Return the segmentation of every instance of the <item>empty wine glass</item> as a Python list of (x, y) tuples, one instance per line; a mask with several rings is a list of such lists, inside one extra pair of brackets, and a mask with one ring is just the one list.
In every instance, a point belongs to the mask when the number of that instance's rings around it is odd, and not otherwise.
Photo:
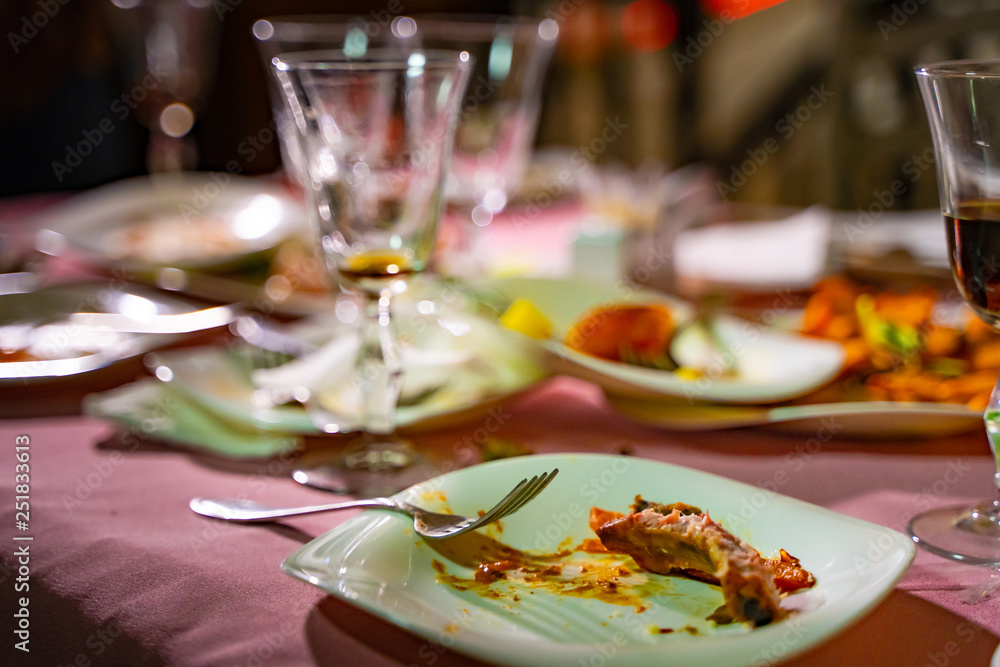
[[(334, 15), (278, 16), (259, 20), (252, 29), (262, 53), (268, 60), (280, 51), (306, 51), (312, 49), (343, 49), (357, 56), (372, 48), (403, 54), (422, 49), (438, 49), (470, 52), (476, 68), (462, 105), (451, 168), (446, 188), (447, 199), (459, 212), (459, 224), (450, 228), (444, 272), (471, 274), (478, 273), (479, 253), (476, 246), (475, 226), (487, 226), (506, 206), (510, 198), (520, 185), (529, 164), (541, 108), (544, 77), (556, 43), (559, 27), (553, 19), (471, 14), (430, 14), (395, 17)], [(283, 160), (293, 179), (300, 174), (298, 150), (293, 139), (295, 126), (288, 121), (281, 94), (275, 95), (275, 115), (283, 140)]]
[[(269, 69), (272, 58), (283, 53), (329, 50), (343, 50), (352, 57), (360, 57), (369, 49), (389, 50), (404, 55), (420, 48), (415, 38), (415, 24), (412, 19), (398, 16), (390, 20), (377, 20), (372, 16), (331, 14), (319, 15), (276, 16), (259, 19), (252, 25), (252, 33), (265, 64)], [(296, 185), (304, 188), (308, 181), (298, 135), (298, 127), (291, 116), (284, 93), (279, 87), (276, 77), (269, 77), (269, 93), (273, 115), (281, 138), (280, 147), (287, 178)]]
[[(345, 50), (280, 54), (272, 59), (274, 75), (284, 93), (301, 148), (309, 209), (318, 229), (320, 245), (330, 271), (340, 277), (340, 284), (363, 297), (361, 341), (353, 373), (361, 394), (360, 436), (325, 470), (326, 487), (361, 495), (385, 492), (387, 488), (403, 488), (427, 475), (414, 448), (393, 434), (403, 372), (392, 313), (392, 298), (407, 289), (407, 278), (425, 269), (433, 250), (443, 201), (443, 190), (460, 104), (473, 60), (466, 52), (413, 51), (403, 56), (393, 51), (367, 50), (357, 58)], [(319, 394), (307, 397), (306, 404), (316, 426), (327, 432), (339, 432), (343, 420)]]
[(193, 136), (198, 111), (212, 77), (220, 22), (215, 14), (212, 0), (110, 0), (109, 20), (124, 52), (130, 56), (122, 62), (133, 69), (128, 74), (134, 85), (120, 100), (121, 108), (135, 109), (138, 118), (150, 131), (146, 157), (149, 172), (191, 170), (198, 165), (198, 152)]
[(511, 196), (518, 190), (529, 165), (541, 108), (544, 77), (558, 36), (558, 24), (552, 19), (486, 15), (417, 15), (416, 20), (417, 39), (424, 48), (466, 50), (475, 57), (476, 65), (462, 108), (447, 189), (448, 201), (459, 211), (460, 223), (451, 229), (453, 240), (443, 269), (450, 273), (473, 274), (478, 273), (481, 258), (476, 227), (486, 227), (506, 207)]
[[(916, 68), (917, 80), (929, 121), (935, 151), (940, 203), (946, 227), (951, 265), (957, 285), (964, 299), (981, 319), (996, 328), (1000, 328), (1000, 61), (951, 61)], [(1000, 497), (981, 501), (973, 507), (952, 507), (933, 509), (916, 515), (909, 524), (910, 535), (918, 545), (935, 554), (967, 563), (1000, 565)], [(1000, 442), (1000, 387), (998, 383), (985, 412), (984, 419), (992, 453), (997, 460)], [(1000, 490), (999, 471), (993, 478)]]

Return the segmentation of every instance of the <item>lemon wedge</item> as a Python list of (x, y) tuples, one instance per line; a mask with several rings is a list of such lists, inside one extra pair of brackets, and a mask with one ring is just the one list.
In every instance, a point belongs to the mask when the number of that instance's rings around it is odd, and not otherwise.
[(549, 339), (552, 334), (552, 324), (532, 302), (522, 298), (518, 298), (513, 301), (500, 318), (501, 325), (535, 339)]

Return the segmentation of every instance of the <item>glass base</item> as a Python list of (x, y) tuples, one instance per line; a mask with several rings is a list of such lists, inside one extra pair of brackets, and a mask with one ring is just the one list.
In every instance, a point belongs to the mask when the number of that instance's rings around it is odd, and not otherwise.
[(998, 501), (985, 501), (973, 508), (965, 506), (932, 509), (912, 517), (907, 531), (918, 546), (936, 555), (969, 564), (1000, 566), (1000, 518)]
[(361, 497), (375, 497), (391, 495), (431, 477), (435, 472), (430, 465), (412, 446), (409, 442), (389, 435), (376, 436), (364, 435), (349, 444), (343, 451), (334, 453), (328, 450), (318, 450), (305, 454), (296, 461), (292, 477), (299, 483), (331, 492)]

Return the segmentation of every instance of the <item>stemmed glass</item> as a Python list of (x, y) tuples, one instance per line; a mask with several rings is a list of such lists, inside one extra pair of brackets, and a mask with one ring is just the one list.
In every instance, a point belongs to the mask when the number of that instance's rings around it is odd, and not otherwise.
[(214, 65), (219, 22), (214, 14), (212, 0), (111, 0), (110, 21), (126, 52), (135, 53), (124, 61), (137, 69), (129, 74), (135, 83), (124, 103), (136, 110), (138, 119), (150, 130), (146, 159), (149, 172), (179, 171), (196, 168), (198, 160), (197, 149), (192, 135), (198, 108), (207, 89)]
[[(406, 487), (426, 474), (413, 447), (393, 434), (403, 371), (392, 312), (392, 297), (406, 290), (408, 277), (425, 269), (433, 250), (443, 201), (443, 190), (460, 104), (473, 62), (467, 52), (413, 50), (404, 56), (394, 51), (367, 50), (357, 58), (343, 50), (280, 54), (272, 59), (272, 70), (285, 96), (301, 149), (309, 210), (318, 228), (320, 245), (330, 271), (339, 276), (341, 285), (363, 297), (361, 340), (353, 375), (361, 394), (361, 434), (324, 473), (327, 488), (363, 495)], [(310, 396), (305, 402), (315, 424), (326, 432), (339, 432), (343, 419), (318, 396)]]
[[(377, 21), (368, 15), (325, 15), (276, 16), (259, 19), (252, 25), (252, 33), (265, 64), (269, 69), (272, 58), (283, 53), (329, 50), (343, 50), (352, 57), (360, 57), (369, 49), (390, 50), (401, 56), (419, 48), (415, 35), (415, 21), (406, 17), (398, 16), (389, 21)], [(304, 187), (308, 181), (297, 126), (287, 105), (284, 91), (279, 88), (277, 78), (269, 77), (269, 92), (273, 115), (279, 130), (283, 165), (288, 179), (297, 186)]]
[[(940, 203), (946, 227), (951, 265), (957, 285), (964, 299), (981, 319), (996, 328), (1000, 328), (1000, 61), (952, 61), (919, 67), (915, 71), (929, 121), (935, 151)], [(909, 524), (909, 532), (917, 544), (935, 554), (967, 563), (1000, 565), (1000, 500), (1000, 496), (980, 502), (973, 507), (953, 507), (934, 509), (916, 515)], [(999, 380), (983, 417), (994, 458), (1000, 463), (1000, 384)], [(993, 479), (1000, 491), (1000, 471)]]
[[(458, 224), (450, 227), (442, 269), (448, 273), (476, 274), (478, 261), (476, 226), (485, 226), (506, 207), (509, 197), (518, 189), (529, 164), (541, 107), (544, 76), (558, 37), (558, 25), (553, 19), (471, 14), (427, 14), (412, 16), (397, 15), (388, 20), (373, 16), (324, 15), (278, 16), (259, 20), (252, 29), (259, 48), (268, 60), (280, 51), (305, 51), (313, 49), (343, 49), (358, 55), (371, 48), (388, 49), (402, 54), (421, 49), (438, 49), (470, 52), (476, 64), (467, 95), (462, 102), (453, 158), (446, 188), (447, 199), (458, 212)], [(293, 178), (300, 174), (298, 150), (292, 139), (295, 133), (281, 102), (274, 107), (283, 139), (283, 159)]]
[(558, 37), (558, 24), (552, 19), (482, 15), (419, 15), (415, 17), (418, 39), (424, 48), (467, 50), (475, 57), (476, 66), (461, 112), (461, 120), (457, 132), (451, 172), (446, 190), (449, 202), (460, 214), (459, 224), (453, 228), (450, 252), (446, 253), (444, 271), (472, 275), (479, 271), (480, 252), (477, 228), (487, 226), (507, 206), (509, 198), (518, 190), (529, 165), (541, 108), (544, 77)]

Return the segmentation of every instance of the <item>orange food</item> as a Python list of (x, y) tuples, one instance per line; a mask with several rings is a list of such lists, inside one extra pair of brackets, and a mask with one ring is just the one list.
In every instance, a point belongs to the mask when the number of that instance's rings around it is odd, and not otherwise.
[(594, 356), (614, 361), (624, 361), (633, 357), (650, 358), (665, 354), (670, 341), (676, 330), (676, 325), (670, 311), (663, 305), (612, 304), (607, 306), (600, 306), (587, 311), (571, 328), (566, 339), (567, 347)]
[(963, 403), (978, 411), (985, 407), (1000, 368), (1000, 334), (970, 314), (963, 329), (949, 326), (934, 319), (940, 296), (931, 288), (919, 288), (903, 293), (865, 288), (839, 276), (820, 280), (805, 307), (802, 330), (804, 334), (836, 340), (845, 347), (846, 357), (841, 376), (835, 385), (804, 400), (867, 400)]
[(17, 362), (36, 361), (40, 358), (22, 349), (10, 349), (0, 348), (0, 362)]

